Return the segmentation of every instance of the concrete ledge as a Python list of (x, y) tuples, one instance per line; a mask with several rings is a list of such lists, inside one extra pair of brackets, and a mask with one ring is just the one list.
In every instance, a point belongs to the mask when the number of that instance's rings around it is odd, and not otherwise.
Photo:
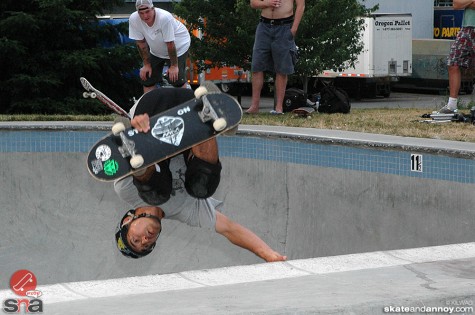
[(336, 144), (391, 149), (410, 151), (416, 151), (454, 156), (469, 157), (475, 156), (475, 143), (434, 139), (396, 136), (336, 130), (307, 128), (252, 125), (240, 125), (238, 134), (250, 136), (262, 136), (294, 139)]
[[(411, 151), (416, 151), (462, 157), (467, 158), (475, 157), (475, 143), (434, 139), (406, 137), (376, 134), (337, 130), (306, 128), (274, 126), (252, 125), (240, 125), (237, 134), (243, 136), (258, 136), (293, 139), (307, 141), (356, 146), (370, 147)], [(0, 122), (0, 130), (58, 130), (109, 131), (113, 123), (109, 121), (104, 122), (90, 121), (79, 122), (73, 121), (44, 121), (29, 122)]]
[[(383, 312), (383, 307), (438, 306), (472, 306), (475, 301), (475, 243), (460, 244), (357, 254), (269, 263), (167, 274), (96, 281), (65, 283), (39, 287), (47, 314), (67, 314), (71, 307), (79, 309), (85, 314), (133, 314), (152, 313), (158, 309), (171, 314), (184, 314), (194, 306), (205, 305), (205, 314), (240, 313), (292, 314), (325, 313), (379, 314)], [(228, 301), (227, 297), (235, 291), (239, 291), (239, 301)], [(0, 292), (1, 299), (8, 297), (12, 293), (6, 290)], [(166, 309), (158, 307), (166, 296)], [(135, 308), (137, 304), (141, 305), (139, 313)], [(150, 299), (157, 302), (148, 303)]]

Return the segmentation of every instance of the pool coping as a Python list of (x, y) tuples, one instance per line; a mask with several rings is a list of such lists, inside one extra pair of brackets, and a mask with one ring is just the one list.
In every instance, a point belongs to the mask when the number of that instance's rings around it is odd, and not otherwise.
[[(408, 137), (357, 132), (338, 130), (308, 128), (258, 125), (240, 125), (236, 135), (243, 136), (252, 136), (290, 139), (302, 141), (340, 145), (348, 145), (352, 146), (393, 150), (413, 151), (426, 153), (447, 155), (452, 157), (475, 158), (475, 143), (469, 142), (455, 141), (436, 139)], [(18, 122), (0, 122), (0, 130), (52, 130), (59, 131), (63, 130), (76, 131), (109, 131), (113, 122), (81, 121), (77, 122), (65, 121), (20, 121)]]

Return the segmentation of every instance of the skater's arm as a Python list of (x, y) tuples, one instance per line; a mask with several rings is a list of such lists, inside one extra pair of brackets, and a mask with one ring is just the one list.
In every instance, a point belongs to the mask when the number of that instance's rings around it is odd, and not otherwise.
[(250, 251), (257, 255), (259, 257), (268, 262), (283, 261), (287, 259), (287, 257), (280, 254), (272, 249), (260, 238), (256, 234), (239, 224), (231, 220), (217, 210), (216, 212), (216, 232), (224, 236), (232, 243)]

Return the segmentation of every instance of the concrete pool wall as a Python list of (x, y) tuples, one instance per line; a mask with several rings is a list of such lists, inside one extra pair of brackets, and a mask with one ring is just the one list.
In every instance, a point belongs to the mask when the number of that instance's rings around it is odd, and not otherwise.
[[(471, 242), (475, 239), (474, 201), (475, 163), (475, 144), (467, 143), (293, 128), (272, 128), (253, 126), (241, 126), (237, 136), (218, 138), (223, 166), (222, 182), (215, 197), (225, 201), (224, 214), (254, 231), (275, 249), (288, 256), (289, 260), (305, 258)], [(104, 134), (109, 125), (91, 126), (28, 124), (0, 125), (0, 170), (3, 180), (0, 192), (2, 211), (0, 235), (0, 289), (8, 288), (9, 277), (19, 268), (33, 271), (42, 285), (75, 281), (96, 280), (260, 263), (254, 255), (231, 245), (222, 237), (213, 233), (170, 221), (165, 221), (157, 250), (146, 258), (137, 261), (123, 258), (115, 249), (113, 241), (114, 228), (127, 206), (115, 196), (111, 184), (98, 182), (89, 177), (85, 165), (85, 156), (89, 147)]]

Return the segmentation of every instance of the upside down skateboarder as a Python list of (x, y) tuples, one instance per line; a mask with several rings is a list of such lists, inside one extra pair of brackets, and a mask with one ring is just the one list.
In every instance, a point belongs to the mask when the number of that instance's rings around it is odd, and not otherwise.
[[(218, 210), (224, 207), (224, 203), (211, 197), (218, 187), (220, 180), (221, 164), (219, 159), (217, 142), (214, 138), (167, 160), (148, 168), (142, 173), (119, 180), (114, 183), (114, 188), (120, 198), (129, 204), (132, 209), (127, 211), (118, 224), (115, 236), (118, 248), (123, 255), (133, 258), (143, 257), (151, 253), (162, 230), (162, 219), (176, 220), (193, 226), (211, 229), (224, 236), (232, 243), (250, 251), (267, 262), (282, 261), (287, 258), (275, 251), (253, 232), (228, 218)], [(192, 90), (181, 88), (167, 89), (163, 88), (154, 90), (144, 95), (133, 110), (131, 124), (138, 132), (150, 132), (149, 117), (182, 103), (194, 97)], [(208, 90), (215, 88), (211, 85), (207, 85)]]

